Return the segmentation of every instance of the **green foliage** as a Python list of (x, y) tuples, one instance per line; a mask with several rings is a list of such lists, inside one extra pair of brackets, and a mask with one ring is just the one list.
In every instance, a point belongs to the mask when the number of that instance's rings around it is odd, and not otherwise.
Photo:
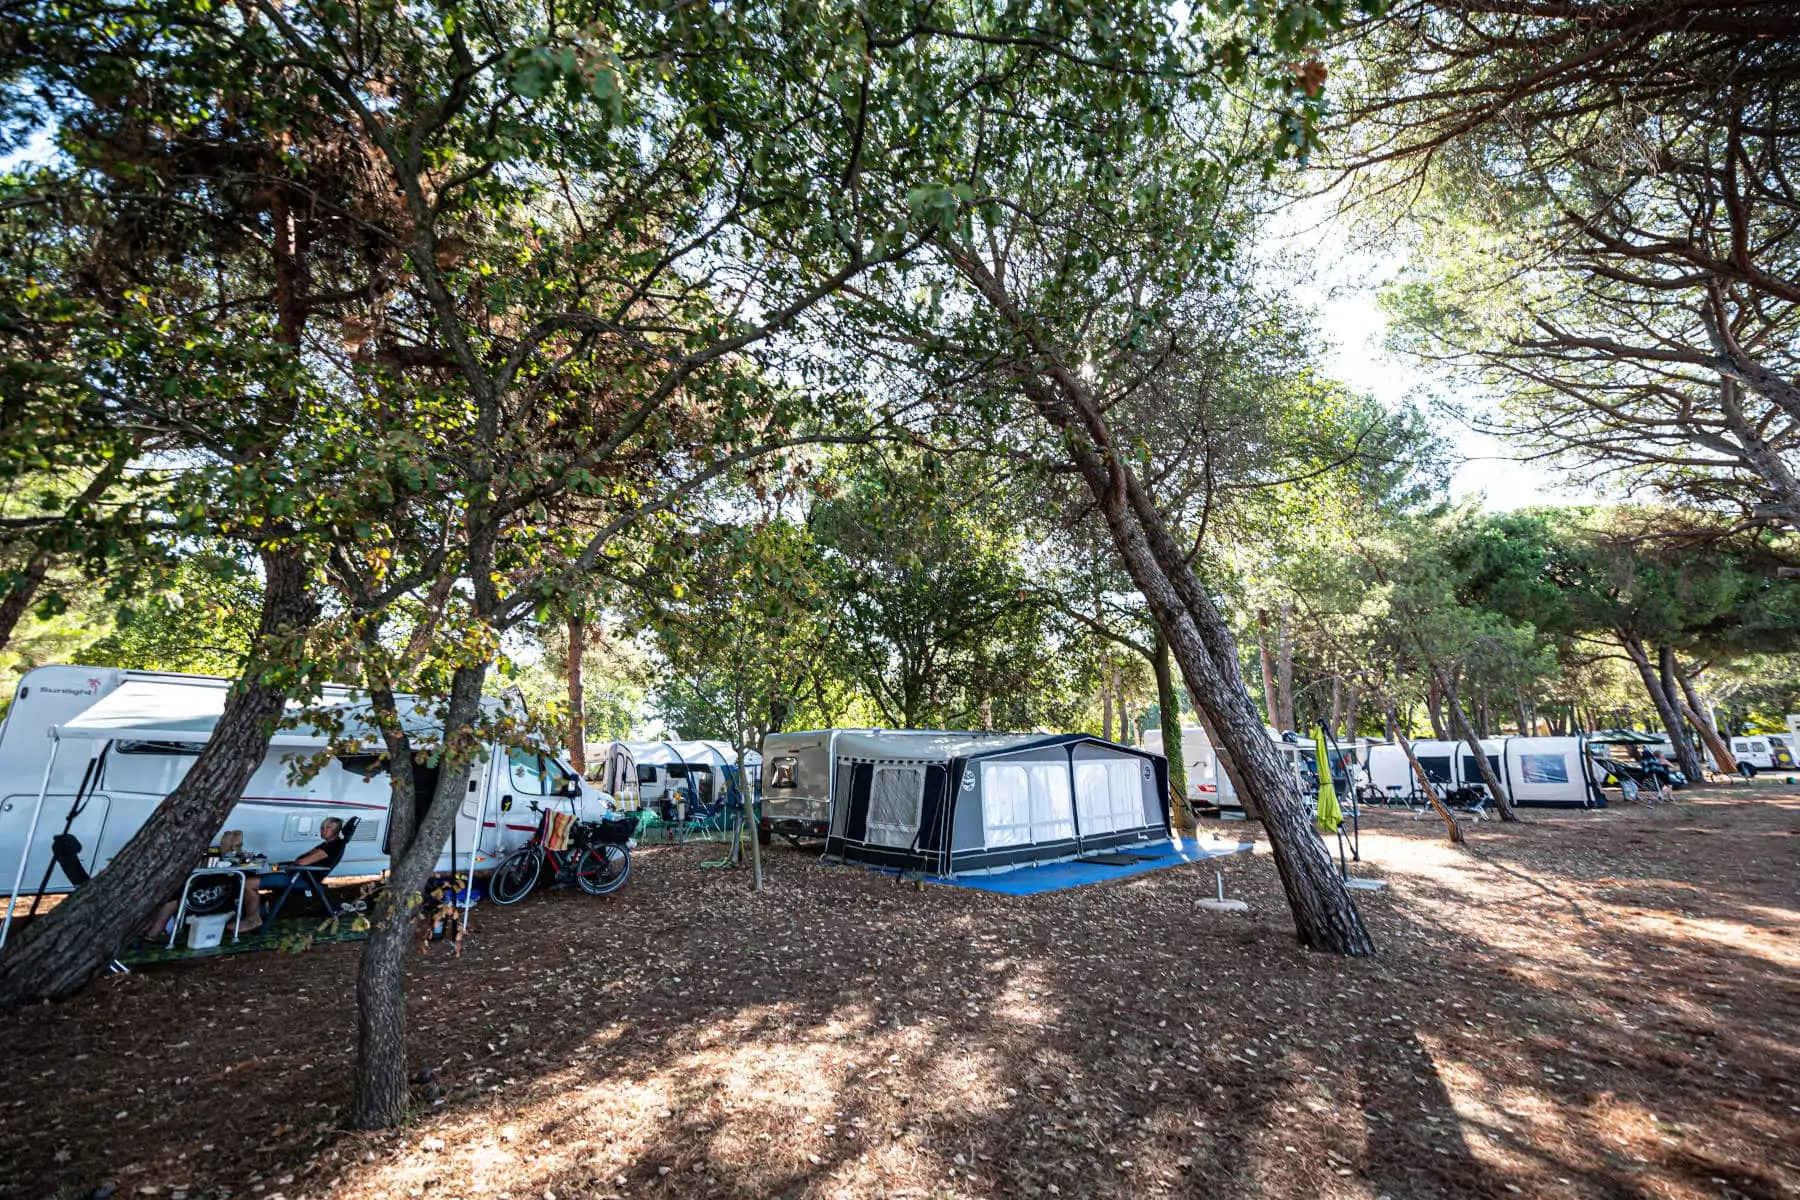
[(241, 562), (215, 554), (184, 558), (167, 585), (120, 609), (111, 632), (81, 650), (81, 661), (90, 665), (231, 676), (239, 674), (255, 635), (262, 590), (253, 570)]

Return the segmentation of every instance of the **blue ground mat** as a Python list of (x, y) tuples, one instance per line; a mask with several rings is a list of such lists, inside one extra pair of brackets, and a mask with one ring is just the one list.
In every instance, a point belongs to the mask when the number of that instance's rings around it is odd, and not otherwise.
[(1203, 862), (1209, 859), (1251, 852), (1254, 842), (1204, 842), (1182, 838), (1178, 848), (1166, 841), (1144, 845), (1118, 847), (1118, 851), (1155, 856), (1127, 865), (1109, 865), (1071, 861), (1035, 866), (1026, 866), (998, 874), (970, 876), (951, 879), (927, 876), (927, 882), (1015, 896), (1026, 896), (1116, 880), (1147, 872)]

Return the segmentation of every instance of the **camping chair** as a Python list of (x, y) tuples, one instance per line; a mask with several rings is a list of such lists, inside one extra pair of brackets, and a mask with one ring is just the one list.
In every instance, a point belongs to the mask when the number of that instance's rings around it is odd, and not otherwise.
[(266, 922), (273, 922), (292, 893), (297, 889), (314, 897), (324, 908), (328, 916), (335, 918), (338, 914), (337, 906), (331, 900), (324, 881), (338, 865), (360, 822), (360, 817), (351, 817), (341, 828), (337, 838), (328, 846), (325, 860), (315, 864), (287, 866), (265, 878), (264, 885), (281, 889), (265, 918)]
[[(91, 877), (79, 858), (83, 847), (80, 841), (71, 834), (63, 833), (52, 837), (51, 852), (54, 863), (64, 874), (74, 888), (79, 888), (87, 883)], [(117, 974), (130, 974), (130, 969), (115, 957), (109, 961), (108, 972)]]

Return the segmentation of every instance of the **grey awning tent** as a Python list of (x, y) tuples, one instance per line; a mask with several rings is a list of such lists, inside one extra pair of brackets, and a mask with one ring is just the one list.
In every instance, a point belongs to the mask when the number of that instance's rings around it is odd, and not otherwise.
[(1587, 741), (1592, 744), (1629, 745), (1659, 745), (1666, 739), (1661, 736), (1630, 729), (1615, 728), (1596, 731), (1586, 735)]
[(975, 734), (868, 731), (838, 735), (827, 858), (950, 876), (1003, 870), (1169, 838), (1167, 767), (1164, 756), (1085, 735)]

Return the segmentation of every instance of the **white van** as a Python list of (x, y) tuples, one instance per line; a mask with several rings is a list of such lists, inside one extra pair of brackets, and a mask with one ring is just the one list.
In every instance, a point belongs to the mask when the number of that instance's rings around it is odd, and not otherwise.
[[(51, 870), (51, 841), (59, 833), (71, 833), (81, 842), (80, 861), (90, 874), (103, 869), (185, 776), (211, 733), (233, 680), (211, 677), (60, 665), (33, 669), (20, 680), (0, 738), (0, 889), (57, 893), (72, 887), (59, 869)], [(221, 828), (242, 831), (244, 850), (278, 860), (302, 853), (319, 841), (319, 825), (328, 817), (361, 819), (336, 873), (344, 876), (377, 875), (388, 867), (387, 829), (391, 790), (379, 753), (344, 755), (328, 762), (304, 783), (293, 779), (295, 765), (325, 752), (330, 742), (316, 727), (281, 730)], [(464, 803), (438, 869), (485, 870), (536, 831), (538, 818), (528, 805), (559, 806), (586, 819), (600, 816), (605, 804), (553, 755), (492, 744), (474, 767)], [(349, 731), (366, 724), (367, 705), (352, 688), (330, 687), (325, 696)], [(404, 720), (424, 732), (429, 720), (407, 696), (401, 699)], [(434, 772), (422, 772), (420, 794), (427, 799), (435, 785)]]
[(1760, 771), (1792, 770), (1795, 766), (1795, 759), (1791, 748), (1782, 735), (1751, 734), (1729, 738), (1729, 744), (1740, 771), (1748, 765), (1750, 775)]

